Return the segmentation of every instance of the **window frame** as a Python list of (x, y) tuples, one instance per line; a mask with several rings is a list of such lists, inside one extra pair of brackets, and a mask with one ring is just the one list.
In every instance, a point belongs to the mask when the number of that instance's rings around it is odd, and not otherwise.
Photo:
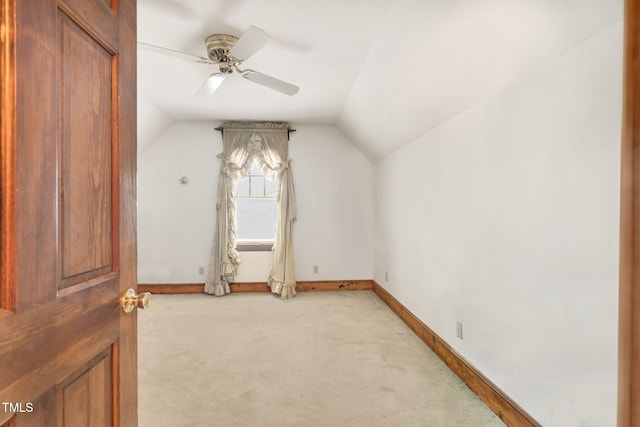
[[(254, 159), (249, 172), (249, 174), (236, 182), (236, 216), (237, 214), (237, 201), (240, 199), (245, 199), (249, 200), (253, 199), (260, 200), (273, 200), (276, 204), (276, 194), (272, 195), (266, 195), (267, 189), (267, 181), (271, 181), (276, 182), (273, 180), (269, 180), (259, 168), (259, 163)], [(236, 250), (240, 252), (251, 252), (272, 251), (275, 241), (275, 232), (273, 239), (236, 239)], [(262, 195), (252, 195), (252, 177), (258, 177), (262, 178)], [(247, 179), (249, 180), (248, 195), (238, 195), (238, 186), (242, 180)], [(253, 173), (254, 166), (259, 169), (260, 173)]]

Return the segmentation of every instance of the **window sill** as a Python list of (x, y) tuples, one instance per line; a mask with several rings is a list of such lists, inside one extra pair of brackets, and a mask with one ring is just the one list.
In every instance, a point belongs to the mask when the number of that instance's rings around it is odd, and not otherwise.
[(236, 244), (236, 250), (239, 252), (253, 252), (272, 251), (273, 246), (272, 242), (240, 242)]

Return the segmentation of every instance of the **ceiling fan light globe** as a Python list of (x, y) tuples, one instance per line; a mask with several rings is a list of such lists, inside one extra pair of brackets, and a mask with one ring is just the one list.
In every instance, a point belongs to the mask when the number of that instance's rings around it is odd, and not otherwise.
[(196, 95), (201, 96), (211, 96), (217, 90), (224, 80), (226, 76), (222, 73), (213, 73), (207, 79), (201, 87), (197, 92)]

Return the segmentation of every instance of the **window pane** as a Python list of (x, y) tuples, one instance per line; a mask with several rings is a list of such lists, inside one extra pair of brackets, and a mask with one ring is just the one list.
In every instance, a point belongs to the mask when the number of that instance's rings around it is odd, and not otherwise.
[(256, 241), (273, 240), (275, 237), (276, 215), (275, 199), (248, 199), (238, 198), (236, 203), (237, 211), (237, 231), (239, 240), (252, 240)]
[(267, 196), (275, 196), (277, 191), (277, 188), (276, 181), (267, 179), (265, 181), (265, 191)]
[(238, 181), (237, 186), (237, 195), (240, 196), (249, 196), (249, 179), (248, 177)]
[(250, 174), (253, 175), (263, 175), (262, 171), (259, 166), (257, 162), (254, 161), (250, 170)]
[(264, 176), (252, 176), (250, 177), (251, 181), (251, 196), (264, 196), (265, 183), (265, 179)]

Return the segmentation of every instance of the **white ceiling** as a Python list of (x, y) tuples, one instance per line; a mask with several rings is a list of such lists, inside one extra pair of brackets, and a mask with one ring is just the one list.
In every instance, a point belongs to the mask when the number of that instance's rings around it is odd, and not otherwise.
[(271, 34), (272, 41), (242, 65), (301, 86), (300, 92), (292, 98), (232, 75), (211, 98), (193, 96), (201, 84), (217, 68), (139, 49), (138, 56), (139, 124), (140, 132), (147, 140), (153, 133), (149, 129), (162, 127), (155, 121), (244, 119), (249, 120), (282, 120), (297, 123), (337, 124), (372, 161), (381, 158), (437, 125), (521, 79), (542, 65), (622, 19), (623, 0), (177, 0), (138, 0), (138, 40), (144, 42), (205, 57), (204, 39), (210, 34), (223, 33), (239, 36), (251, 24)]

